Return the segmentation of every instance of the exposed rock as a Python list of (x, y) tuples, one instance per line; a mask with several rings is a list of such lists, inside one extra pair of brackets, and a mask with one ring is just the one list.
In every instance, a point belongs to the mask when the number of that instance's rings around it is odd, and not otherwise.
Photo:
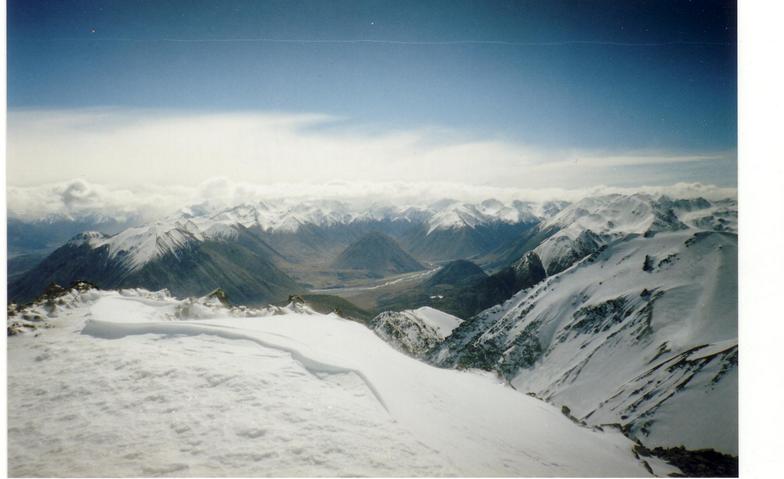
[(398, 312), (390, 311), (381, 313), (370, 321), (369, 325), (377, 335), (399, 350), (417, 358), (423, 358), (449, 335), (462, 323), (461, 319), (430, 307), (424, 307), (414, 310), (407, 310)]
[(678, 468), (684, 473), (684, 477), (738, 477), (739, 473), (738, 457), (718, 452), (712, 449), (688, 450), (682, 446), (671, 448), (656, 447), (650, 450), (641, 444), (637, 444), (634, 448), (634, 453), (644, 457), (656, 456)]
[(649, 272), (653, 271), (653, 264), (654, 260), (651, 256), (647, 255), (646, 255), (644, 259), (643, 265), (642, 268), (643, 271)]
[(523, 256), (513, 267), (517, 281), (516, 287), (520, 289), (528, 288), (538, 283), (547, 277), (547, 274), (540, 258), (535, 252), (531, 251)]
[(217, 288), (211, 292), (207, 295), (207, 298), (213, 298), (217, 299), (224, 305), (229, 305), (229, 302), (227, 294), (221, 288)]
[(288, 299), (288, 303), (293, 304), (305, 304), (305, 301), (301, 296), (297, 295), (289, 295)]

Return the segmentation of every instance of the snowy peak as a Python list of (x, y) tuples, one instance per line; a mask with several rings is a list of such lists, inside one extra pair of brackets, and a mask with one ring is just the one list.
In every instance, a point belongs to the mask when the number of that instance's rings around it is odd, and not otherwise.
[(210, 222), (218, 224), (241, 224), (246, 227), (250, 227), (259, 224), (259, 210), (255, 207), (251, 205), (240, 205), (220, 212), (210, 217)]
[(535, 250), (542, 260), (549, 275), (562, 271), (589, 254), (594, 253), (611, 242), (633, 234), (651, 237), (659, 233), (685, 230), (689, 229), (723, 231), (736, 231), (737, 209), (732, 202), (724, 206), (718, 206), (701, 197), (674, 200), (665, 196), (657, 198), (646, 194), (620, 195), (616, 194), (586, 198), (564, 208), (557, 214), (539, 226), (540, 230), (552, 232), (551, 236), (538, 245)]
[(589, 229), (581, 231), (574, 229), (567, 229), (555, 234), (533, 250), (540, 258), (548, 275), (556, 274), (566, 269), (577, 261), (598, 250), (608, 242), (609, 238), (599, 236)]
[(69, 245), (78, 247), (86, 244), (90, 244), (93, 242), (99, 242), (106, 239), (109, 236), (101, 232), (95, 231), (86, 231), (76, 235), (66, 243)]
[(438, 212), (433, 215), (428, 222), (430, 227), (428, 235), (437, 229), (472, 228), (486, 221), (486, 216), (473, 205), (457, 204)]
[(338, 201), (310, 201), (294, 202), (288, 201), (248, 203), (225, 208), (203, 203), (184, 208), (175, 215), (149, 224), (131, 227), (113, 236), (91, 231), (80, 234), (68, 243), (73, 246), (87, 244), (94, 248), (107, 246), (111, 257), (121, 258), (125, 266), (135, 271), (147, 263), (168, 253), (176, 253), (192, 242), (211, 240), (235, 240), (243, 228), (278, 233), (297, 233), (305, 224), (326, 227), (363, 222), (383, 221), (427, 224), (430, 232), (439, 229), (474, 228), (481, 224), (504, 223), (534, 223), (539, 220), (529, 203), (514, 202), (510, 205), (491, 198), (478, 204), (461, 203), (453, 200), (440, 201), (427, 206), (397, 205), (381, 205), (361, 206)]
[(544, 228), (553, 227), (575, 230), (584, 230), (589, 229), (598, 234), (646, 234), (658, 219), (660, 227), (665, 227), (667, 218), (676, 222), (678, 217), (674, 218), (669, 213), (670, 209), (668, 204), (658, 202), (649, 195), (636, 194), (634, 195), (611, 195), (586, 198), (566, 207), (555, 216), (544, 224)]
[(241, 224), (248, 228), (259, 227), (262, 231), (293, 233), (306, 224), (325, 227), (366, 221), (415, 222), (427, 223), (430, 230), (457, 228), (473, 228), (480, 224), (497, 223), (536, 223), (548, 208), (538, 208), (536, 204), (516, 201), (507, 204), (495, 199), (489, 199), (475, 204), (446, 199), (423, 205), (404, 204), (400, 205), (386, 204), (362, 205), (339, 201), (307, 201), (295, 202), (284, 200), (273, 202), (240, 205), (224, 209), (215, 208), (202, 204), (180, 210), (180, 217), (202, 223)]
[(507, 205), (498, 200), (490, 199), (477, 204), (460, 203), (454, 202), (433, 213), (428, 222), (429, 227), (428, 234), (436, 230), (470, 228), (474, 228), (480, 225), (496, 223), (504, 223), (509, 224), (538, 222), (540, 218), (534, 213), (531, 204), (517, 201)]
[(237, 216), (230, 216), (227, 211), (222, 218), (214, 221), (182, 214), (176, 217), (126, 229), (114, 235), (108, 235), (93, 231), (81, 233), (70, 240), (67, 244), (73, 246), (89, 245), (93, 249), (104, 247), (108, 248), (109, 257), (117, 259), (130, 271), (135, 271), (152, 261), (168, 254), (178, 255), (180, 251), (194, 243), (210, 240), (235, 240), (239, 235), (239, 231), (244, 225)]
[(737, 215), (737, 204), (731, 200), (718, 201), (713, 203), (701, 197), (674, 200), (664, 195), (658, 198), (645, 194), (621, 195), (615, 194), (585, 198), (564, 208), (554, 216), (542, 224), (542, 229), (553, 228), (582, 231), (588, 229), (599, 235), (610, 235), (645, 234), (652, 235), (658, 232), (687, 229), (690, 225), (687, 220), (697, 218), (720, 211), (729, 214), (733, 210)]
[(158, 222), (148, 225), (132, 227), (112, 236), (103, 235), (102, 233), (90, 232), (83, 233), (71, 240), (68, 244), (76, 246), (87, 244), (94, 249), (106, 247), (111, 258), (116, 258), (131, 271), (137, 270), (152, 260), (170, 253), (175, 254), (190, 243), (203, 240), (204, 236), (195, 224), (191, 222), (176, 222), (172, 224), (165, 222)]
[(228, 207), (220, 207), (204, 203), (185, 208), (176, 215), (153, 223), (129, 228), (113, 236), (107, 236), (97, 232), (86, 232), (72, 239), (69, 244), (73, 246), (89, 245), (94, 248), (107, 246), (111, 257), (120, 259), (127, 268), (134, 270), (166, 254), (176, 254), (193, 242), (236, 240), (245, 228), (265, 233), (295, 234), (306, 225), (321, 227), (382, 222), (389, 224), (400, 222), (422, 224), (428, 238), (450, 233), (479, 234), (472, 242), (486, 241), (480, 237), (494, 234), (494, 226), (513, 225), (521, 226), (539, 224), (539, 230), (553, 232), (536, 250), (549, 274), (560, 271), (575, 260), (618, 238), (631, 234), (648, 235), (691, 228), (730, 231), (737, 231), (737, 206), (734, 201), (710, 202), (702, 198), (685, 199), (657, 198), (645, 194), (623, 195), (618, 194), (586, 198), (573, 204), (555, 201), (536, 203), (515, 200), (506, 202), (490, 198), (475, 204), (446, 199), (422, 205), (361, 204), (339, 201), (297, 201), (285, 200), (249, 203)]
[(512, 267), (517, 277), (522, 279), (526, 279), (525, 283), (530, 283), (529, 286), (537, 283), (546, 277), (546, 272), (539, 256), (534, 252), (532, 251), (527, 253), (516, 263)]
[(684, 205), (681, 199), (673, 202), (673, 208), (678, 214), (681, 220), (686, 224), (693, 228), (705, 230), (732, 232), (737, 232), (738, 214), (737, 201), (730, 199), (723, 200), (710, 203), (703, 199), (704, 203), (700, 201), (700, 205), (707, 203), (709, 205), (704, 208), (696, 208), (689, 204)]

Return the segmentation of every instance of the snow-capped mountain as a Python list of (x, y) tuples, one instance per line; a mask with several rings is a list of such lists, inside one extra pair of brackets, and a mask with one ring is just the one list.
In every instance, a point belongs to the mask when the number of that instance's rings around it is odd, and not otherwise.
[(690, 228), (737, 232), (737, 204), (731, 200), (712, 203), (702, 197), (674, 200), (666, 196), (656, 197), (646, 194), (620, 195), (616, 194), (585, 198), (567, 206), (551, 217), (545, 219), (528, 235), (515, 244), (506, 247), (507, 251), (501, 253), (502, 262), (510, 262), (527, 250), (532, 249), (539, 255), (548, 273), (552, 275), (564, 270), (578, 260), (615, 240), (631, 235), (653, 236), (661, 232), (685, 230)]
[(300, 201), (284, 200), (260, 202), (224, 208), (203, 204), (182, 209), (176, 217), (194, 220), (234, 224), (239, 223), (248, 228), (255, 226), (266, 232), (294, 232), (304, 225), (312, 225), (324, 227), (368, 221), (421, 222), (427, 224), (429, 233), (438, 229), (469, 228), (495, 223), (509, 224), (538, 222), (548, 212), (552, 214), (555, 203), (548, 202), (546, 206), (532, 203), (516, 201), (507, 204), (495, 199), (489, 199), (475, 204), (446, 199), (422, 205), (402, 204), (365, 204), (332, 200), (312, 200)]
[[(639, 194), (592, 197), (570, 204), (504, 203), (492, 200), (471, 204), (446, 200), (423, 207), (379, 205), (360, 208), (343, 203), (262, 203), (225, 208), (195, 205), (168, 219), (127, 229), (114, 235), (90, 231), (76, 236), (10, 288), (12, 298), (35, 297), (51, 280), (63, 284), (84, 278), (106, 287), (168, 288), (177, 296), (202, 295), (222, 287), (234, 303), (261, 303), (285, 297), (301, 289), (287, 273), (312, 268), (334, 268), (334, 259), (358, 239), (385, 235), (433, 271), (407, 284), (390, 281), (388, 290), (371, 292), (379, 298), (375, 315), (368, 323), (375, 342), (383, 338), (397, 350), (447, 368), (494, 371), (520, 393), (528, 393), (561, 408), (575, 422), (609, 431), (616, 425), (626, 435), (651, 447), (710, 449), (737, 456), (737, 204), (734, 200), (676, 199)], [(175, 300), (166, 295), (160, 298), (167, 320), (223, 319), (225, 305), (211, 300)], [(21, 313), (23, 329), (64, 311), (55, 304)], [(341, 325), (322, 334), (346, 345)], [(261, 309), (244, 308), (244, 316), (265, 316)], [(436, 260), (458, 258), (437, 270)], [(278, 309), (273, 314), (307, 314)], [(458, 472), (479, 471), (466, 464)], [(150, 307), (150, 293), (139, 293)]]
[(318, 227), (326, 229), (338, 226), (397, 223), (410, 224), (424, 224), (427, 228), (427, 236), (438, 230), (452, 230), (471, 229), (499, 225), (534, 224), (543, 218), (534, 214), (535, 206), (529, 203), (513, 202), (512, 207), (495, 200), (488, 200), (475, 205), (446, 200), (423, 207), (406, 206), (372, 205), (364, 208), (354, 204), (332, 201), (307, 202), (293, 203), (286, 201), (245, 204), (223, 209), (219, 209), (205, 205), (198, 205), (184, 209), (172, 217), (149, 224), (129, 229), (111, 237), (93, 239), (89, 244), (97, 246), (108, 244), (113, 254), (123, 254), (134, 267), (141, 266), (150, 260), (169, 252), (174, 252), (190, 240), (201, 241), (208, 239), (231, 239), (237, 236), (237, 226), (258, 230), (265, 235), (294, 234), (304, 227)]
[(602, 202), (599, 208), (608, 213), (606, 220), (580, 206), (566, 208), (551, 224), (578, 224), (586, 232), (595, 227), (606, 243), (563, 271), (515, 294), (510, 300), (486, 310), (457, 328), (430, 356), (439, 365), (491, 369), (503, 374), (520, 391), (533, 393), (552, 403), (567, 405), (573, 415), (592, 424), (621, 423), (628, 433), (648, 444), (667, 446), (685, 445), (689, 449), (710, 448), (737, 455), (737, 237), (735, 233), (699, 230), (675, 219), (660, 227), (656, 222), (664, 216), (635, 197), (636, 210), (625, 212), (616, 209), (617, 199)]
[(315, 256), (335, 256), (351, 243), (370, 232), (380, 232), (392, 237), (419, 261), (442, 261), (482, 255), (522, 233), (540, 221), (538, 205), (520, 202), (506, 204), (496, 200), (489, 200), (475, 204), (459, 202), (454, 200), (443, 200), (424, 205), (361, 204), (333, 201), (291, 203), (287, 201), (269, 202), (253, 206), (244, 204), (241, 214), (222, 212), (212, 215), (210, 221), (238, 220), (246, 227), (258, 230), (263, 239), (294, 263), (312, 261)]
[(86, 280), (106, 288), (129, 287), (166, 288), (179, 296), (202, 295), (216, 288), (223, 288), (235, 302), (254, 304), (279, 301), (302, 288), (276, 265), (280, 255), (241, 224), (202, 223), (201, 227), (193, 221), (161, 222), (130, 228), (111, 236), (96, 232), (86, 232), (78, 235), (48, 256), (36, 266), (9, 285), (9, 298), (13, 301), (24, 302), (36, 297), (50, 283), (67, 284), (79, 280)]
[(537, 223), (541, 218), (534, 213), (533, 205), (529, 203), (517, 202), (507, 205), (495, 199), (490, 199), (477, 204), (467, 204), (454, 201), (441, 203), (442, 208), (430, 209), (427, 221), (429, 235), (437, 230), (472, 228), (482, 225), (493, 223), (515, 224), (520, 223)]
[[(72, 250), (84, 247), (90, 252), (73, 255), (56, 254), (61, 267), (55, 268), (50, 257), (45, 267), (15, 276), (9, 290), (18, 301), (33, 297), (51, 281), (66, 282), (87, 278), (101, 285), (163, 287), (189, 294), (204, 293), (201, 289), (178, 290), (178, 285), (146, 275), (143, 283), (129, 284), (124, 278), (139, 273), (148, 266), (165, 261), (178, 264), (193, 256), (189, 252), (202, 249), (208, 244), (214, 249), (230, 249), (236, 243), (304, 283), (323, 281), (330, 285), (331, 265), (348, 246), (370, 233), (382, 233), (391, 237), (418, 261), (424, 263), (471, 258), (496, 270), (507, 267), (533, 248), (550, 274), (561, 271), (580, 258), (627, 234), (646, 234), (688, 227), (713, 228), (732, 232), (737, 218), (736, 206), (732, 201), (711, 203), (704, 199), (680, 200), (644, 195), (613, 195), (585, 199), (571, 205), (561, 202), (535, 203), (516, 201), (506, 203), (492, 199), (473, 204), (444, 200), (423, 205), (360, 204), (335, 201), (272, 201), (243, 204), (226, 208), (207, 204), (193, 205), (168, 218), (128, 228), (112, 235), (90, 232), (78, 235), (65, 245)], [(252, 297), (257, 299), (267, 297), (246, 292), (232, 295), (233, 300)], [(89, 277), (71, 276), (76, 273), (92, 273)], [(321, 276), (313, 278), (313, 270), (321, 271)], [(280, 291), (279, 296), (284, 297), (291, 291)], [(92, 265), (82, 264), (88, 259)]]
[[(279, 269), (304, 275), (320, 266), (328, 270), (342, 250), (371, 233), (381, 233), (391, 236), (417, 258), (409, 263), (474, 256), (488, 251), (539, 221), (532, 213), (531, 205), (518, 203), (513, 208), (497, 201), (487, 201), (475, 206), (448, 200), (424, 207), (371, 205), (362, 210), (358, 205), (333, 201), (295, 203), (281, 201), (244, 204), (227, 208), (218, 208), (208, 204), (193, 205), (168, 218), (128, 228), (112, 235), (96, 231), (88, 231), (78, 234), (34, 268), (15, 278), (9, 289), (12, 299), (20, 301), (29, 300), (51, 282), (68, 283), (77, 280), (89, 280), (106, 287), (133, 286), (166, 287), (180, 294), (200, 294), (219, 285), (230, 291), (233, 301), (260, 301), (284, 298), (295, 289), (293, 281)], [(253, 281), (266, 283), (259, 293), (253, 293)], [(200, 288), (194, 281), (203, 276), (209, 285)], [(171, 275), (163, 269), (174, 269), (190, 276)], [(243, 278), (254, 278), (248, 286), (242, 286)], [(182, 281), (192, 285), (184, 289)], [(219, 278), (227, 284), (216, 284)]]
[(680, 472), (654, 457), (640, 458), (633, 442), (611, 427), (601, 431), (577, 425), (554, 407), (507, 387), (491, 374), (437, 369), (396, 351), (361, 324), (295, 306), (248, 312), (223, 306), (218, 297), (178, 300), (165, 293), (140, 290), (98, 291), (88, 287), (59, 292), (18, 311), (11, 320), (28, 315), (37, 326), (34, 333), (21, 332), (8, 339), (8, 458), (10, 475), (84, 476), (99, 473), (110, 476), (261, 476), (403, 476), (644, 476)]
[[(36, 255), (39, 260), (78, 233), (89, 230), (98, 229), (107, 233), (116, 233), (134, 225), (138, 224), (138, 218), (110, 218), (100, 215), (85, 215), (77, 217), (51, 216), (30, 220), (9, 216), (7, 223), (8, 257), (14, 258), (26, 255)], [(9, 274), (22, 271), (16, 271), (9, 268)]]

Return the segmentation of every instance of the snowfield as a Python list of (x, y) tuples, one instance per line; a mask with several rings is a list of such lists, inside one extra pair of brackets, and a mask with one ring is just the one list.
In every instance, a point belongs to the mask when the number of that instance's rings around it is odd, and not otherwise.
[[(138, 290), (115, 292), (90, 290), (66, 295), (57, 304), (27, 316), (40, 327), (8, 338), (9, 472), (11, 476), (357, 476), (645, 476), (650, 474), (632, 452), (633, 442), (607, 427), (603, 432), (576, 425), (551, 405), (517, 392), (490, 374), (434, 368), (396, 351), (363, 325), (332, 315), (319, 315), (300, 306), (257, 311), (226, 309), (215, 300), (176, 300), (165, 294)], [(655, 473), (664, 475), (675, 470), (647, 458)]]

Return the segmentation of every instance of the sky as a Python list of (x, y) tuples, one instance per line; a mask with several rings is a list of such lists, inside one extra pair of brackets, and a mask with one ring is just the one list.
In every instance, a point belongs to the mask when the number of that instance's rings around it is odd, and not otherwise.
[(478, 186), (533, 188), (581, 188), (604, 185), (626, 187), (694, 182), (727, 186), (736, 185), (737, 114), (736, 19), (735, 2), (713, 1), (230, 1), (58, 1), (8, 0), (8, 185), (24, 187), (79, 180), (126, 187), (153, 184), (198, 185), (214, 177), (263, 184), (298, 181), (313, 184), (335, 181), (377, 182), (392, 181), (448, 182)]

